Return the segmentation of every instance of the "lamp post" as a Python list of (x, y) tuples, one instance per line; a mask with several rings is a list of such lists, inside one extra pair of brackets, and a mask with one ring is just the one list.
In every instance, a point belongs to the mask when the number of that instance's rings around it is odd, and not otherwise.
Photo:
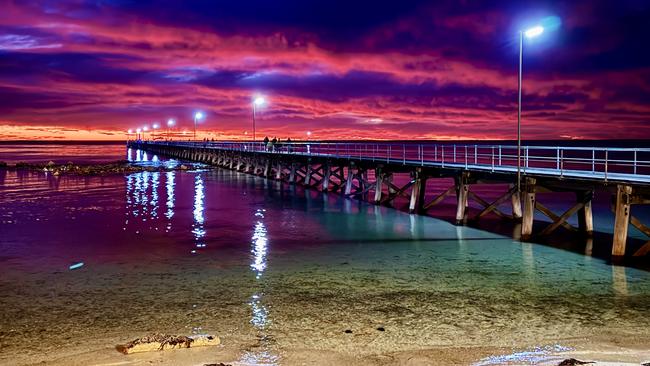
[(147, 139), (146, 138), (146, 131), (148, 131), (148, 126), (145, 125), (142, 129), (143, 131), (142, 136), (143, 134), (143, 140)]
[(174, 119), (168, 119), (167, 124), (167, 139), (170, 139), (170, 129), (175, 123)]
[(136, 139), (139, 140), (142, 138), (140, 136), (141, 128), (137, 128), (136, 131)]
[(202, 119), (204, 118), (204, 114), (202, 112), (198, 111), (194, 113), (194, 128), (193, 139), (196, 140), (196, 131), (197, 121)]
[(127, 140), (130, 141), (130, 136), (132, 133), (132, 129), (128, 129), (127, 134)]
[(158, 123), (154, 123), (152, 126), (152, 138), (155, 142), (155, 130), (159, 128), (160, 127)]
[(521, 122), (522, 100), (522, 75), (523, 53), (523, 42), (524, 36), (527, 38), (533, 38), (539, 36), (544, 32), (544, 28), (541, 26), (536, 26), (524, 31), (519, 31), (519, 56), (518, 79), (518, 102), (517, 125), (517, 193), (520, 194), (521, 190)]
[(253, 100), (252, 106), (253, 108), (253, 141), (257, 140), (256, 139), (256, 111), (257, 107), (259, 107), (263, 106), (266, 102), (265, 98), (262, 96), (256, 96)]

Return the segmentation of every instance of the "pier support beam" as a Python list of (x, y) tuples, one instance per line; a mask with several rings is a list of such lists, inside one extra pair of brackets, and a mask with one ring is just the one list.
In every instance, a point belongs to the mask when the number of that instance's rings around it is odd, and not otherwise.
[(422, 168), (415, 168), (413, 180), (415, 181), (412, 188), (410, 200), (409, 205), (409, 213), (421, 213), (424, 202), (426, 187), (426, 178), (422, 172)]
[(353, 181), (355, 174), (354, 174), (352, 165), (349, 165), (347, 169), (347, 177), (345, 189), (344, 193), (345, 195), (349, 195), (352, 193)]
[(374, 203), (377, 204), (382, 201), (381, 200), (382, 194), (382, 190), (384, 175), (380, 166), (375, 169), (375, 188)]
[(289, 182), (290, 184), (294, 184), (295, 183), (296, 171), (296, 163), (294, 162), (292, 162), (290, 166)]
[(469, 172), (463, 172), (460, 176), (456, 178), (457, 207), (456, 218), (456, 225), (460, 225), (465, 223), (467, 211), (468, 204), (469, 190)]
[(322, 190), (323, 192), (327, 192), (329, 191), (329, 187), (331, 172), (331, 165), (328, 163), (326, 163), (323, 168)]
[(576, 195), (577, 202), (583, 202), (584, 206), (578, 210), (578, 218), (579, 230), (583, 233), (589, 236), (593, 235), (593, 223), (592, 204), (593, 192), (577, 192)]
[(530, 238), (532, 234), (535, 209), (536, 201), (535, 192), (536, 194), (536, 179), (527, 177), (525, 181), (524, 202), (524, 206), (522, 218), (521, 235), (522, 240), (526, 240)]
[[(519, 192), (515, 189), (511, 197), (512, 214), (512, 218), (517, 221), (521, 221), (522, 219), (522, 214), (521, 197), (520, 192)], [(509, 189), (513, 189), (512, 185)]]
[(614, 235), (613, 239), (612, 256), (615, 257), (622, 257), (625, 255), (628, 230), (630, 218), (632, 187), (625, 185), (618, 185), (614, 210), (615, 214)]

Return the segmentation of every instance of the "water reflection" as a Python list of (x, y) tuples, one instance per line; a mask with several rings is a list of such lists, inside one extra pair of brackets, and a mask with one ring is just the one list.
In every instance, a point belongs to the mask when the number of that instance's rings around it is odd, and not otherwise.
[[(193, 216), (194, 220), (192, 230), (195, 240), (195, 244), (197, 248), (204, 248), (206, 245), (203, 240), (206, 234), (204, 223), (205, 223), (204, 211), (205, 199), (204, 183), (200, 174), (195, 175), (194, 203), (193, 208)], [(196, 253), (196, 250), (192, 250), (191, 253)]]
[[(272, 339), (266, 332), (267, 327), (270, 323), (268, 307), (264, 304), (264, 292), (261, 288), (251, 296), (248, 304), (251, 308), (251, 317), (250, 322), (259, 332), (258, 337), (259, 343), (255, 350), (251, 350), (244, 352), (240, 359), (240, 363), (251, 365), (276, 365), (279, 358), (272, 352), (268, 348)], [(262, 278), (267, 267), (268, 239), (266, 226), (264, 222), (266, 209), (257, 209), (254, 215), (255, 219), (255, 225), (253, 229), (253, 234), (251, 238), (251, 248), (252, 260), (250, 266), (251, 270), (255, 273), (255, 278), (263, 287), (264, 283)]]
[(167, 195), (166, 205), (167, 209), (164, 216), (168, 219), (166, 230), (168, 232), (171, 228), (171, 220), (174, 215), (175, 199), (175, 195), (174, 191), (175, 185), (175, 172), (171, 171), (166, 173), (166, 197)]
[(628, 296), (628, 287), (626, 271), (626, 267), (616, 265), (612, 265), (612, 282), (614, 293), (620, 296)]
[(266, 267), (266, 258), (268, 241), (267, 238), (267, 230), (263, 221), (261, 221), (264, 217), (264, 210), (258, 209), (255, 215), (259, 220), (255, 225), (252, 239), (253, 247), (251, 251), (253, 254), (253, 262), (250, 266), (256, 274), (256, 278), (260, 279)]

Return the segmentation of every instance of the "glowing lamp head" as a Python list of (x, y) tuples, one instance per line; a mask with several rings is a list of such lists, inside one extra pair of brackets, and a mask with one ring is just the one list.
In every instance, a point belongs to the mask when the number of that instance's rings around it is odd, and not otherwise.
[(311, 136), (312, 132), (311, 134), (311, 131), (307, 131), (307, 136)]
[(198, 111), (199, 112), (195, 112), (194, 117), (197, 120), (203, 119), (204, 118), (204, 114), (202, 112)]
[(159, 124), (158, 123), (154, 123), (152, 127), (154, 128), (152, 129), (156, 129), (159, 128)]
[(265, 104), (266, 102), (265, 98), (261, 96), (258, 96), (253, 99), (254, 106), (261, 106)]
[(536, 37), (540, 35), (544, 32), (544, 28), (541, 26), (536, 26), (524, 31), (524, 35), (528, 38), (532, 38)]
[(169, 126), (173, 126), (175, 123), (176, 122), (172, 119), (170, 119), (167, 121), (167, 125)]
[(148, 131), (148, 126), (144, 126), (143, 129), (143, 131)]
[(141, 128), (137, 128), (136, 131), (138, 133), (142, 132), (141, 131)]
[(128, 129), (127, 133), (130, 134), (132, 133), (132, 129)]

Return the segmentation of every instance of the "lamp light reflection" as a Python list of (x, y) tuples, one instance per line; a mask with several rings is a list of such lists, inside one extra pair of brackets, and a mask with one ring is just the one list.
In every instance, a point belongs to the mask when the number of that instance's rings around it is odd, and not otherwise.
[(202, 241), (206, 234), (204, 226), (205, 219), (204, 214), (204, 203), (205, 197), (203, 180), (198, 173), (195, 177), (195, 192), (194, 199), (193, 214), (194, 222), (192, 232), (195, 238), (197, 248), (203, 248), (207, 245)]

